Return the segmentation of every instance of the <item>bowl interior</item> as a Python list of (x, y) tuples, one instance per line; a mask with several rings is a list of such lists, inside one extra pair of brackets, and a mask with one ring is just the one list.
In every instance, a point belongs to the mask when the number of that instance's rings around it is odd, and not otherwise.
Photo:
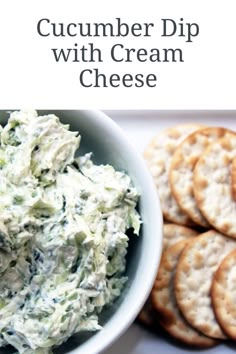
[[(127, 172), (129, 174), (140, 193), (139, 211), (143, 222), (140, 237), (130, 234), (130, 241), (127, 258), (127, 268), (126, 273), (129, 279), (122, 294), (112, 306), (103, 310), (100, 317), (100, 323), (104, 326), (103, 330), (95, 334), (87, 333), (77, 335), (70, 339), (65, 344), (54, 350), (56, 354), (81, 353), (97, 353), (103, 349), (115, 339), (132, 321), (145, 300), (151, 287), (160, 258), (162, 242), (162, 218), (158, 199), (151, 179), (142, 160), (135, 152), (114, 122), (113, 122), (100, 112), (86, 111), (66, 111), (52, 110), (42, 111), (38, 110), (39, 115), (53, 113), (57, 115), (63, 123), (70, 123), (70, 129), (74, 131), (79, 131), (82, 137), (79, 151), (79, 155), (89, 152), (93, 152), (93, 161), (97, 164), (110, 164), (118, 170)], [(6, 114), (2, 111), (0, 114), (0, 123), (6, 122)]]

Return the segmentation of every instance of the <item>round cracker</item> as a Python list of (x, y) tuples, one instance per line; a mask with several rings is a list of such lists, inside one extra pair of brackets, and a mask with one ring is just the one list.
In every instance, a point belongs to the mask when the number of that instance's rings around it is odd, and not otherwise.
[(231, 166), (233, 158), (236, 156), (236, 133), (227, 133), (224, 137), (213, 143), (207, 148), (196, 164), (194, 171), (193, 181), (194, 189), (194, 195), (200, 210), (209, 223), (214, 226), (217, 230), (230, 236), (236, 238), (236, 225), (235, 221), (236, 217), (236, 204), (232, 196), (231, 179)]
[(222, 328), (227, 335), (233, 339), (236, 340), (236, 281), (236, 250), (234, 250), (224, 258), (218, 269), (215, 274), (213, 282), (211, 291), (212, 301), (216, 317)]
[[(198, 235), (198, 233), (194, 230), (190, 228), (176, 224), (164, 224), (163, 229), (163, 252), (168, 248), (172, 246), (176, 243), (180, 241), (185, 240)], [(147, 327), (151, 328), (155, 328), (157, 325), (157, 320), (155, 315), (155, 310), (152, 305), (151, 299), (149, 297), (139, 314), (137, 318), (141, 323)]]
[(188, 135), (194, 131), (201, 128), (202, 126), (195, 124), (189, 124), (185, 125), (181, 125), (171, 128), (169, 128), (157, 135), (150, 143), (147, 147), (144, 153), (144, 157), (147, 161), (148, 166), (153, 177), (159, 194), (163, 214), (166, 220), (179, 224), (186, 225), (191, 225), (191, 221), (188, 217), (179, 207), (176, 201), (172, 195), (169, 183), (169, 168), (172, 156), (179, 143)]
[(170, 167), (169, 179), (172, 192), (180, 207), (195, 223), (209, 229), (209, 224), (200, 211), (195, 200), (193, 193), (193, 171), (196, 163), (201, 156), (207, 146), (214, 141), (215, 141), (224, 136), (228, 131), (227, 129), (216, 127), (207, 127), (191, 134), (178, 146), (173, 156)]
[(154, 307), (158, 314), (160, 323), (170, 335), (184, 343), (196, 347), (210, 347), (216, 344), (216, 340), (205, 336), (190, 326), (188, 322), (184, 318), (179, 310), (176, 300), (174, 290), (174, 282), (175, 270), (181, 253), (188, 242), (189, 242), (190, 238), (188, 240), (180, 241), (165, 251), (162, 257), (157, 277), (151, 294), (153, 307)]
[(163, 251), (172, 246), (176, 243), (180, 241), (185, 240), (198, 235), (199, 233), (191, 228), (176, 224), (167, 224), (169, 223), (163, 225)]
[(186, 247), (180, 257), (177, 267), (175, 279), (175, 289), (176, 299), (179, 307), (186, 320), (195, 328), (207, 336), (218, 338), (225, 339), (226, 337), (218, 323), (215, 317), (211, 302), (211, 296), (210, 292), (214, 274), (223, 258), (231, 251), (236, 248), (236, 244), (235, 240), (229, 238), (213, 230), (211, 230), (191, 240)]
[(144, 325), (147, 327), (152, 329), (156, 327), (158, 323), (155, 314), (155, 310), (152, 305), (152, 303), (150, 297), (149, 297), (146, 302), (142, 309), (138, 315), (137, 319)]

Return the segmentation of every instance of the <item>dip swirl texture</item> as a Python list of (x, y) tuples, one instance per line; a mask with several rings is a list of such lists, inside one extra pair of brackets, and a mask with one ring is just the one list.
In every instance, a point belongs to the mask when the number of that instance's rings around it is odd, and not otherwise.
[(136, 207), (139, 196), (128, 175), (114, 170), (110, 165), (93, 165), (90, 154), (80, 157), (75, 157), (75, 153), (79, 147), (80, 137), (77, 133), (69, 131), (69, 126), (61, 124), (55, 115), (40, 116), (34, 111), (16, 111), (11, 114), (7, 124), (0, 132), (0, 309), (0, 347), (12, 344), (20, 354), (43, 354), (52, 353), (52, 347), (60, 345), (72, 335), (81, 331), (95, 331), (101, 328), (98, 321), (99, 314), (104, 306), (112, 303), (120, 294), (127, 279), (123, 274), (126, 264), (125, 259), (128, 243), (127, 229), (133, 228), (135, 234), (139, 234), (140, 220)]

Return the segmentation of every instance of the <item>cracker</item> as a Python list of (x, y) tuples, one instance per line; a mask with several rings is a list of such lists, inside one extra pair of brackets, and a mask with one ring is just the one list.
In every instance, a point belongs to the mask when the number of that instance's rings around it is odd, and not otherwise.
[(166, 223), (163, 227), (163, 251), (164, 251), (169, 247), (173, 246), (175, 243), (198, 235), (198, 232), (188, 227), (183, 226), (176, 224), (170, 224)]
[(194, 195), (200, 210), (204, 216), (212, 226), (221, 232), (230, 236), (236, 238), (236, 225), (235, 221), (236, 217), (236, 204), (232, 196), (231, 179), (231, 167), (233, 159), (236, 155), (236, 133), (227, 133), (224, 137), (213, 143), (207, 148), (202, 156), (195, 165), (193, 180), (194, 184)]
[(236, 247), (236, 241), (213, 230), (211, 230), (191, 240), (184, 250), (179, 260), (177, 267), (175, 279), (175, 292), (178, 305), (186, 320), (195, 328), (204, 334), (211, 337), (224, 339), (226, 337), (219, 325), (215, 317), (211, 302), (211, 297), (210, 292), (214, 274), (223, 258)]
[(191, 221), (188, 217), (179, 207), (171, 192), (169, 184), (169, 168), (172, 156), (179, 143), (188, 135), (194, 131), (201, 128), (202, 126), (195, 124), (189, 124), (185, 125), (180, 125), (176, 127), (167, 129), (156, 136), (147, 147), (144, 153), (144, 157), (147, 161), (148, 166), (153, 177), (159, 194), (163, 214), (166, 220), (179, 224), (186, 225), (190, 225)]
[[(193, 229), (176, 224), (164, 224), (163, 229), (163, 251), (178, 242), (198, 235), (198, 233), (194, 230)], [(147, 327), (151, 328), (155, 328), (157, 326), (158, 322), (156, 315), (155, 310), (152, 305), (150, 297), (149, 297), (139, 314), (137, 318), (141, 323)]]
[(232, 196), (234, 201), (236, 201), (236, 159), (235, 157), (232, 161), (231, 174), (231, 180)]
[(178, 146), (173, 156), (170, 167), (169, 180), (172, 192), (180, 207), (195, 223), (209, 229), (209, 224), (200, 211), (195, 200), (193, 193), (193, 171), (196, 163), (201, 156), (207, 146), (208, 145), (222, 137), (229, 131), (227, 129), (216, 127), (207, 127), (191, 134)]
[(176, 300), (174, 290), (174, 282), (175, 270), (181, 253), (188, 242), (189, 242), (190, 238), (179, 242), (165, 251), (162, 257), (158, 273), (152, 292), (152, 303), (159, 317), (160, 323), (170, 335), (184, 343), (196, 347), (210, 347), (216, 344), (216, 341), (204, 335), (193, 328), (192, 328), (184, 318), (179, 310)]
[(212, 301), (216, 317), (222, 328), (227, 335), (233, 339), (236, 340), (236, 281), (236, 250), (234, 250), (224, 258), (218, 269), (215, 274), (213, 282), (211, 291)]
[[(180, 241), (187, 239), (194, 236), (197, 236), (198, 234), (196, 231), (190, 228), (186, 227), (176, 224), (164, 224), (163, 229), (163, 251), (167, 249), (169, 247)], [(157, 319), (155, 317), (155, 311), (152, 305), (150, 298), (148, 298), (148, 299), (140, 312), (138, 316), (138, 320), (147, 327), (151, 328), (156, 327), (157, 323)]]
[(149, 297), (146, 302), (139, 314), (137, 318), (141, 323), (147, 327), (152, 329), (156, 327), (158, 323), (156, 317), (155, 310), (152, 305), (152, 303), (150, 297)]

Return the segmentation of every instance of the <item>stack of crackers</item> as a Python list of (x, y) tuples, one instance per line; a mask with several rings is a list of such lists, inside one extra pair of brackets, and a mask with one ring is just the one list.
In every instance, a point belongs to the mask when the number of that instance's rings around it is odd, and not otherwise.
[(139, 320), (149, 327), (155, 327), (157, 322), (172, 336), (182, 342), (191, 346), (207, 348), (229, 338), (236, 339), (236, 133), (225, 128), (213, 127), (207, 127), (196, 124), (189, 124), (170, 128), (162, 132), (151, 141), (144, 154), (158, 191), (165, 222), (163, 231), (164, 235), (163, 252), (158, 273), (149, 299), (139, 316)]

